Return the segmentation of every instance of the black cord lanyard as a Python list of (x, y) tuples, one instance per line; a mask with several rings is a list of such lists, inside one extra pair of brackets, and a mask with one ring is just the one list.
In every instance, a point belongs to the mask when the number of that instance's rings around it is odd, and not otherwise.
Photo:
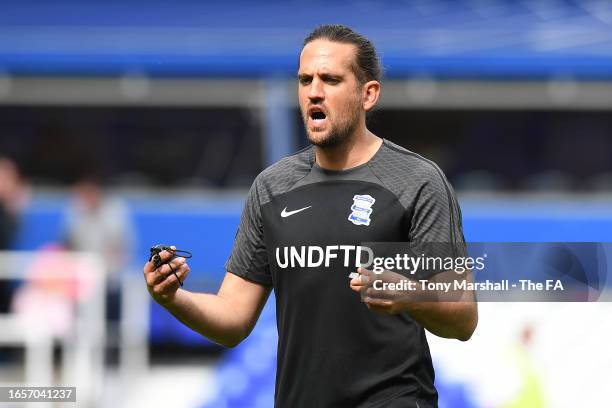
[(167, 263), (170, 269), (178, 281), (181, 287), (183, 286), (183, 282), (179, 278), (175, 271), (170, 264), (170, 262), (177, 257), (192, 258), (192, 253), (188, 251), (177, 249), (172, 249), (170, 246), (158, 244), (150, 248), (150, 254), (149, 261), (153, 260), (153, 264), (155, 268), (159, 268), (162, 264), (161, 258), (159, 254), (164, 250), (173, 253), (173, 256), (169, 259)]

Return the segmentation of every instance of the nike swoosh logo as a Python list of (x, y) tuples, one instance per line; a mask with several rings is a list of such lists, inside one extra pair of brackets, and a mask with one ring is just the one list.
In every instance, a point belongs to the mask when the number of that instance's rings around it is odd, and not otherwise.
[(281, 217), (285, 218), (305, 210), (312, 207), (313, 206), (309, 206), (296, 210), (290, 211), (286, 211), (287, 209), (287, 207), (284, 208), (281, 213)]

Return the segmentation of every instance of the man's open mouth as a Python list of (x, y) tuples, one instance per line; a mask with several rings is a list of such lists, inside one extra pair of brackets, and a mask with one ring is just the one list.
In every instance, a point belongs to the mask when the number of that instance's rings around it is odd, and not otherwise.
[(313, 107), (309, 109), (309, 118), (316, 124), (321, 124), (326, 120), (327, 116), (323, 110), (321, 108), (317, 107)]

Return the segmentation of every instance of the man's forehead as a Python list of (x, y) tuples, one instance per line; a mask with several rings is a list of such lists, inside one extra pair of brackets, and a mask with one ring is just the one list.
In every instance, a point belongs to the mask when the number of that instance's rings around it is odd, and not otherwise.
[(300, 55), (300, 69), (309, 69), (314, 67), (331, 69), (336, 68), (345, 68), (350, 69), (354, 61), (356, 53), (356, 46), (352, 44), (334, 42), (327, 40), (315, 40), (305, 45)]

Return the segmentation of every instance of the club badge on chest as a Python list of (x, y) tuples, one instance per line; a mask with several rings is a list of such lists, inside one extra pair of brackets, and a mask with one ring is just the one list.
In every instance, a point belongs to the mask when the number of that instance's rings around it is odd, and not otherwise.
[(371, 215), (373, 211), (372, 207), (376, 200), (371, 196), (366, 194), (364, 195), (354, 195), (353, 199), (353, 203), (350, 208), (351, 212), (348, 217), (348, 220), (354, 224), (357, 225), (369, 226), (371, 221)]

